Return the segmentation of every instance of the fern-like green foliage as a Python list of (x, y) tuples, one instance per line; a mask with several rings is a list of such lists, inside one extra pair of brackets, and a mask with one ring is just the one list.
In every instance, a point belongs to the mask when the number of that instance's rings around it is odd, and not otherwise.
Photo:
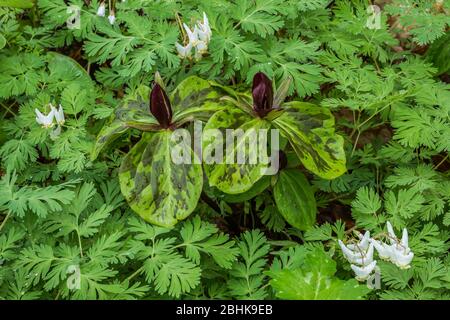
[[(0, 0), (0, 299), (329, 299), (401, 299), (427, 300), (450, 299), (450, 169), (449, 1), (419, 0), (366, 1), (306, 0), (115, 1), (115, 24), (96, 14), (101, 1), (63, 0), (10, 1)], [(96, 159), (90, 157), (101, 128), (111, 123), (119, 106), (142, 95), (146, 98), (157, 70), (163, 79), (168, 93), (190, 76), (200, 77), (233, 94), (249, 91), (254, 74), (264, 71), (277, 89), (289, 77), (286, 101), (310, 102), (333, 114), (336, 132), (343, 137), (347, 172), (334, 180), (325, 180), (306, 171), (288, 144), (284, 149), (288, 168), (302, 171), (313, 189), (317, 206), (315, 225), (303, 231), (288, 226), (273, 197), (278, 175), (265, 177), (245, 194), (226, 195), (211, 187), (205, 178), (201, 195), (193, 214), (170, 229), (149, 224), (134, 214), (121, 194), (117, 176), (124, 156), (141, 138), (142, 133), (130, 128)], [(397, 235), (406, 227), (413, 258), (408, 269), (402, 269), (375, 256), (380, 273), (380, 288), (370, 291), (364, 282), (358, 282), (337, 241), (353, 242), (354, 231), (370, 231), (372, 237), (384, 237), (387, 220), (391, 222)], [(201, 58), (181, 58), (174, 43), (188, 43), (183, 23), (191, 27), (202, 20), (205, 11), (213, 34)], [(36, 122), (35, 109), (48, 115), (51, 105), (64, 107), (65, 120), (56, 136), (57, 125), (46, 129)], [(80, 7), (80, 28), (68, 28), (69, 4)], [(372, 3), (380, 8), (380, 24), (375, 28), (367, 27)], [(186, 121), (181, 127), (191, 130)]]

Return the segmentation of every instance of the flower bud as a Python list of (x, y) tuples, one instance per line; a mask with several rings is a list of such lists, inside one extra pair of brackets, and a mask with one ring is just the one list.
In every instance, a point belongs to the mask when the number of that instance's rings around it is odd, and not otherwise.
[(170, 126), (172, 119), (172, 111), (169, 99), (165, 92), (159, 84), (155, 84), (151, 92), (150, 97), (150, 110), (153, 115), (158, 121), (163, 128), (167, 128)]

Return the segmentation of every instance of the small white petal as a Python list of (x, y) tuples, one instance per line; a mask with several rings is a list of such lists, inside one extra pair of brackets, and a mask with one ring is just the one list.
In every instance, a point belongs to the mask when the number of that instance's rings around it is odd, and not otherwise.
[(396, 242), (397, 237), (396, 236), (393, 230), (393, 228), (389, 221), (388, 220), (386, 224), (388, 231), (388, 233), (390, 237), (390, 239), (389, 239), (391, 244), (395, 244)]
[(202, 41), (198, 41), (196, 47), (196, 48), (200, 54), (206, 53), (207, 51), (207, 47), (206, 43)]
[(403, 247), (408, 248), (408, 233), (406, 228), (404, 228), (403, 231), (401, 242), (401, 244)]
[(101, 3), (97, 11), (97, 15), (103, 17), (105, 16), (105, 3)]
[(398, 250), (394, 250), (393, 253), (392, 262), (402, 269), (406, 269), (410, 267), (410, 264), (414, 256), (414, 253), (408, 249), (408, 250)]
[(384, 260), (390, 260), (391, 258), (391, 247), (388, 245), (379, 241), (372, 239), (371, 238), (371, 242), (374, 246), (378, 253), (380, 258)]
[(359, 281), (363, 281), (367, 280), (367, 279), (374, 269), (376, 265), (377, 262), (376, 261), (372, 261), (371, 263), (363, 267), (359, 267), (357, 266), (352, 264), (351, 267), (353, 271), (354, 271), (356, 276), (355, 278)]
[(343, 253), (347, 260), (351, 263), (356, 263), (360, 262), (363, 258), (363, 253), (361, 252), (357, 252), (353, 251), (346, 247), (342, 241), (340, 239), (338, 242), (341, 248)]
[(177, 42), (178, 43), (175, 43), (176, 48), (179, 55), (179, 56), (183, 58), (188, 57), (192, 54), (191, 53), (192, 46), (190, 42), (187, 46), (183, 46)]
[(115, 22), (115, 18), (116, 19), (114, 14), (110, 14), (108, 17), (109, 22), (112, 26)]
[(50, 137), (53, 141), (54, 140), (61, 134), (61, 126), (59, 125), (58, 124), (57, 128), (52, 131), (51, 130)]
[(369, 231), (365, 231), (367, 232), (362, 237), (360, 243), (357, 245), (364, 250), (366, 250), (369, 244), (370, 237), (370, 233)]
[(197, 41), (198, 41), (198, 37), (197, 34), (194, 28), (194, 33), (184, 22), (183, 24), (184, 28), (188, 36), (189, 40), (190, 43), (194, 46), (195, 46)]
[(49, 128), (53, 126), (53, 121), (54, 115), (53, 106), (51, 106), (51, 110), (47, 116), (43, 115), (38, 109), (35, 109), (36, 117), (36, 122), (41, 125), (45, 128)]

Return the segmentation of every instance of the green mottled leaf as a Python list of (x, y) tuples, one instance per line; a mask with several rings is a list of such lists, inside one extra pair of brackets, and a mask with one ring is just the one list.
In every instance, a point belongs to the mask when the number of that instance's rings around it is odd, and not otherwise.
[(148, 104), (142, 98), (138, 98), (138, 100), (126, 100), (123, 104), (115, 110), (114, 120), (110, 124), (103, 127), (97, 137), (96, 142), (91, 154), (91, 160), (95, 160), (98, 156), (100, 152), (104, 147), (112, 142), (129, 129), (134, 128), (148, 131), (149, 130), (157, 130), (159, 126), (157, 120), (148, 112)]
[(266, 273), (271, 277), (270, 284), (275, 290), (276, 296), (281, 299), (300, 300), (351, 300), (362, 299), (370, 290), (367, 286), (361, 285), (354, 279), (346, 280), (342, 280), (334, 276), (336, 269), (336, 264), (322, 249), (317, 249), (307, 255), (301, 268), (273, 270)]
[[(172, 131), (162, 131), (154, 133), (144, 133), (141, 139), (124, 158), (120, 168), (119, 177), (122, 192), (132, 209), (148, 222), (165, 227), (173, 226), (180, 220), (185, 219), (195, 208), (201, 193), (203, 182), (202, 169), (198, 159), (187, 142), (179, 142), (171, 139)], [(175, 163), (172, 158), (171, 153), (177, 146), (192, 159), (193, 164)]]
[(322, 178), (327, 179), (333, 179), (343, 174), (346, 170), (346, 162), (345, 153), (343, 147), (344, 140), (341, 136), (335, 133), (334, 124), (334, 118), (329, 110), (322, 108), (310, 103), (294, 101), (283, 105), (284, 113), (279, 117), (273, 120), (273, 123), (288, 140), (305, 167)]
[(230, 194), (222, 193), (219, 197), (223, 200), (229, 203), (238, 203), (247, 201), (255, 197), (261, 193), (270, 186), (271, 181), (273, 176), (265, 175), (254, 184), (253, 185), (249, 190), (243, 193), (237, 194)]
[[(206, 124), (203, 133), (203, 152), (204, 168), (210, 185), (216, 187), (223, 192), (231, 194), (243, 193), (251, 188), (255, 182), (259, 180), (264, 174), (267, 165), (258, 160), (258, 151), (254, 143), (249, 143), (253, 132), (258, 135), (258, 129), (269, 129), (271, 126), (270, 122), (259, 118), (252, 119), (249, 115), (236, 108), (229, 108), (218, 112), (213, 115)], [(233, 138), (234, 142), (227, 152), (226, 147), (226, 129), (235, 129), (233, 132)], [(223, 158), (221, 162), (218, 156), (218, 163), (214, 163), (209, 159), (209, 155), (216, 156), (222, 151)], [(244, 155), (245, 159), (242, 163), (238, 163), (237, 158), (238, 154)], [(256, 157), (256, 161), (250, 161), (252, 152)], [(237, 132), (236, 129), (242, 129)], [(238, 136), (240, 131), (241, 136)]]
[(281, 214), (289, 224), (301, 230), (306, 230), (313, 226), (316, 220), (316, 216), (317, 208), (314, 193), (308, 181), (300, 171), (295, 169), (285, 169), (280, 172), (277, 182), (274, 187), (274, 198), (278, 209)]
[(213, 86), (211, 82), (207, 81), (195, 76), (191, 76), (182, 81), (171, 94), (170, 98), (174, 114), (174, 122), (182, 121), (186, 121), (186, 118), (190, 119), (203, 120), (207, 121), (213, 113), (222, 109), (228, 103), (220, 100), (221, 96), (219, 92), (220, 88), (217, 86)]

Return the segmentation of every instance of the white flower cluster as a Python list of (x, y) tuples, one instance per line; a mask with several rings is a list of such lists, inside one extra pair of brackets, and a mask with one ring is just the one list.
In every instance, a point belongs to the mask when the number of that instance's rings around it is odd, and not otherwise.
[(194, 27), (193, 31), (183, 22), (183, 26), (187, 34), (189, 42), (186, 46), (183, 46), (177, 42), (175, 45), (179, 55), (181, 58), (191, 57), (191, 52), (194, 47), (195, 52), (194, 57), (196, 59), (200, 59), (203, 54), (207, 52), (209, 42), (212, 36), (212, 32), (210, 28), (208, 19), (205, 13), (203, 13), (203, 22), (198, 22)]
[(373, 259), (374, 248), (376, 249), (381, 259), (392, 262), (397, 266), (403, 269), (409, 268), (414, 255), (410, 248), (408, 246), (408, 233), (406, 228), (403, 229), (402, 239), (398, 239), (394, 232), (391, 224), (387, 221), (389, 244), (370, 238), (370, 232), (367, 231), (364, 235), (358, 234), (359, 239), (358, 243), (345, 245), (340, 239), (339, 244), (347, 260), (351, 263), (351, 267), (355, 274), (355, 278), (359, 281), (364, 281), (368, 278), (375, 268), (377, 261)]
[[(106, 9), (106, 5), (105, 2), (101, 2), (99, 6), (97, 11), (97, 15), (103, 17), (105, 16)], [(115, 22), (115, 12), (113, 8), (110, 8), (109, 13), (108, 20), (111, 25), (113, 25)]]
[(58, 126), (57, 127), (53, 132), (52, 130), (51, 136), (52, 138), (56, 138), (61, 132), (61, 126), (64, 124), (65, 120), (63, 108), (60, 104), (58, 109), (56, 109), (51, 103), (50, 106), (51, 111), (46, 115), (42, 114), (38, 109), (35, 109), (36, 117), (36, 122), (46, 129), (51, 128), (55, 125), (54, 120), (55, 120)]

